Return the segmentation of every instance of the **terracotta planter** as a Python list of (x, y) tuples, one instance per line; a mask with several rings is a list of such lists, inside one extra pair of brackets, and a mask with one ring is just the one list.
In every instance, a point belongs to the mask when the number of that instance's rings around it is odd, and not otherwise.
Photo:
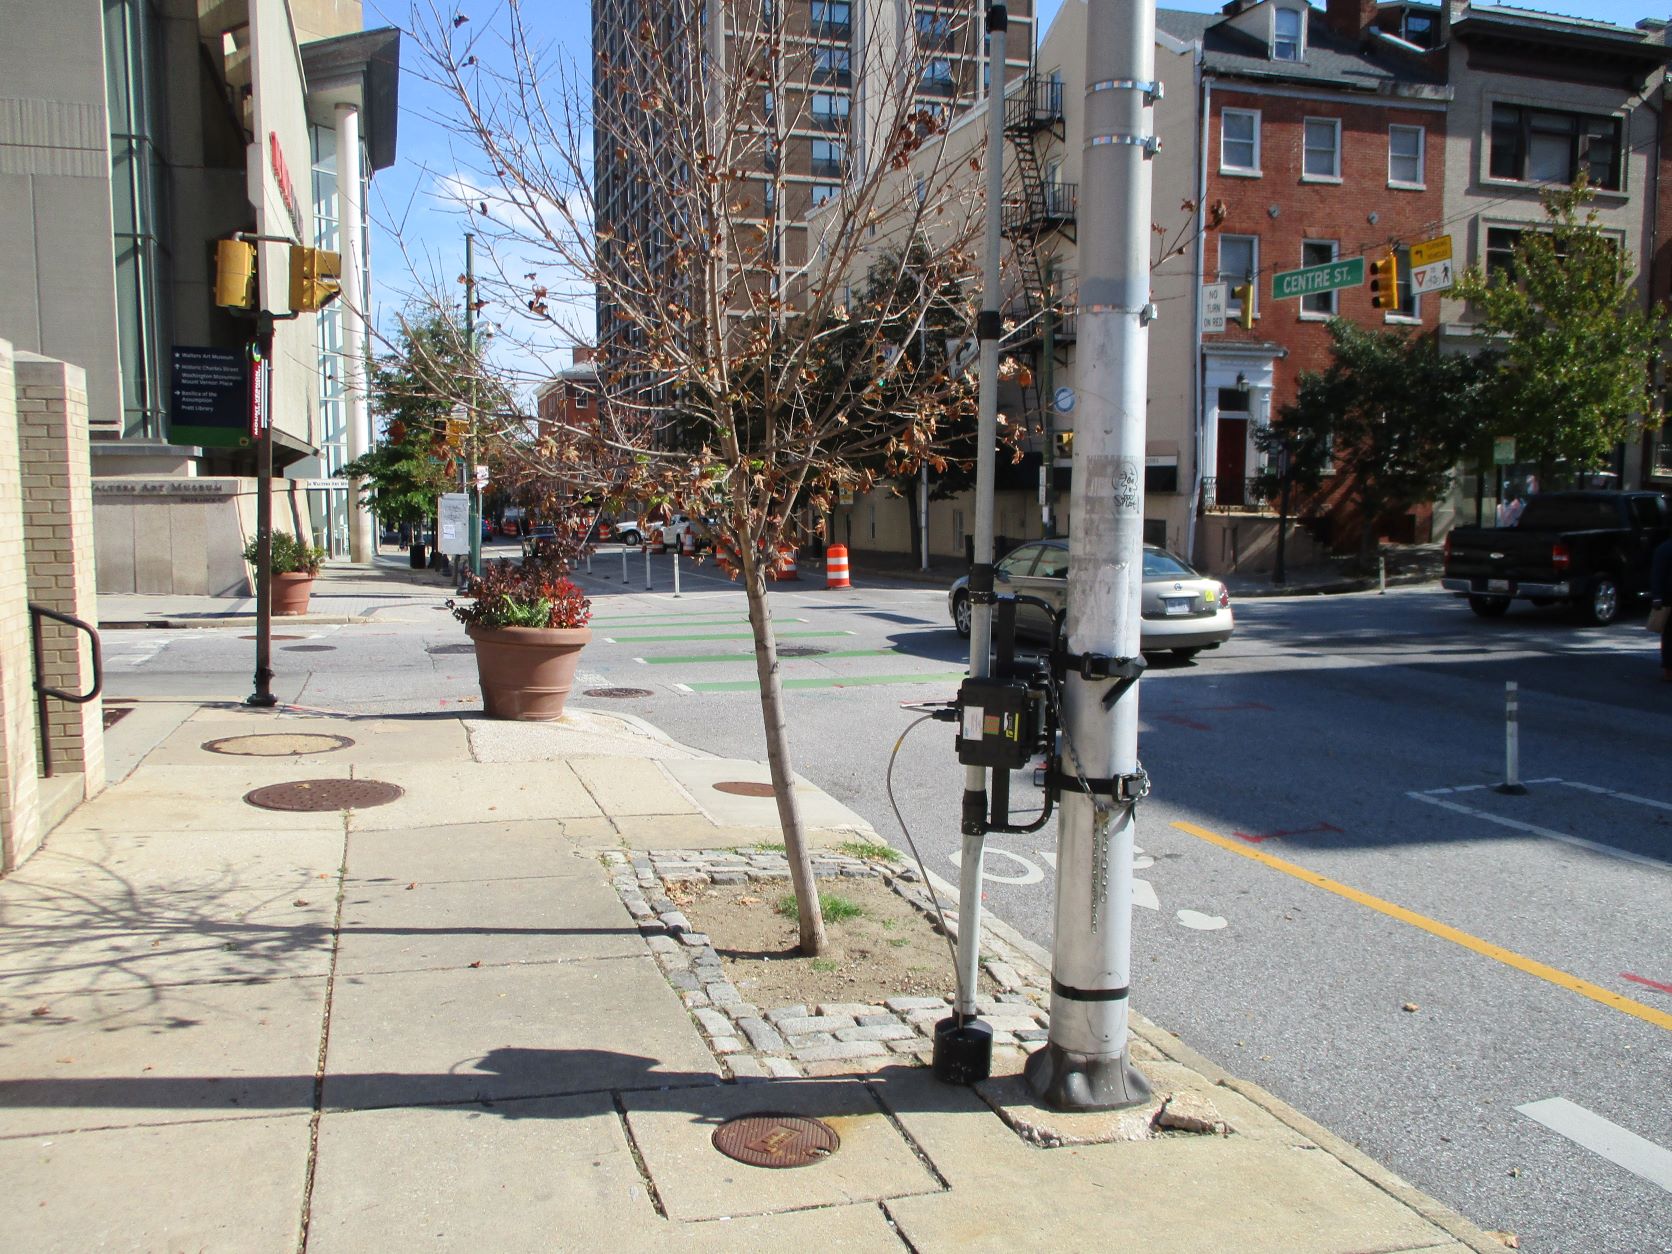
[(474, 642), (485, 715), (491, 718), (533, 721), (553, 721), (561, 716), (577, 672), (581, 649), (591, 640), (591, 628), (483, 628), (467, 624), (467, 634)]
[(272, 613), (276, 616), (289, 616), (305, 614), (308, 609), (311, 588), (316, 578), (314, 574), (297, 572), (272, 575), (271, 583)]

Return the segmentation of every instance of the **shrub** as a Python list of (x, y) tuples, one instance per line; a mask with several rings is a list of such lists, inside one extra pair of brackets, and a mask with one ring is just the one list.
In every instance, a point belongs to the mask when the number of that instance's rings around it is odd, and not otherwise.
[(445, 603), (459, 622), (489, 629), (508, 627), (583, 628), (589, 619), (591, 602), (564, 573), (561, 564), (534, 562), (519, 566), (500, 561), (486, 566), (483, 575), (471, 579), (467, 590), (474, 601), (462, 604), (451, 599)]
[[(303, 573), (316, 576), (321, 564), (327, 555), (325, 550), (305, 544), (289, 533), (276, 531), (272, 534), (269, 567), (272, 574)], [(249, 542), (243, 552), (243, 559), (253, 566), (259, 562), (259, 535)]]

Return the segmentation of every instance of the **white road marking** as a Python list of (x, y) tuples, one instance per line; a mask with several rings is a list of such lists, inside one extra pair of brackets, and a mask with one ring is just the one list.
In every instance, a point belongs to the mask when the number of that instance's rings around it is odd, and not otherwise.
[(1672, 1152), (1568, 1100), (1556, 1097), (1517, 1106), (1518, 1111), (1551, 1130), (1672, 1194)]
[(676, 690), (690, 695), (694, 695), (694, 691), (689, 685), (682, 683), (676, 683), (671, 686)]
[(1477, 818), (1515, 830), (1587, 849), (1607, 856), (1661, 870), (1672, 871), (1672, 863), (1577, 836), (1498, 815), (1420, 792), (1407, 793), (1410, 798), (1453, 812)]
[(1157, 895), (1152, 885), (1147, 881), (1139, 879), (1133, 879), (1133, 906), (1159, 911), (1160, 907)]
[(1192, 910), (1182, 909), (1176, 912), (1176, 917), (1179, 923), (1194, 930), (1209, 931), (1220, 930), (1228, 926), (1228, 921), (1220, 916), (1211, 916)]
[(1048, 867), (1054, 871), (1057, 866), (1057, 854), (1053, 851), (1036, 851), (1037, 855)]
[(1672, 804), (1576, 781), (1553, 781), (1563, 783), (1568, 787), (1595, 794), (1608, 796), (1620, 800), (1661, 810), (1672, 811)]
[[(1025, 857), (1000, 848), (987, 848), (984, 855), (982, 878), (994, 882), (1022, 885), (1041, 882), (1045, 876), (1041, 868)], [(990, 861), (995, 855), (1011, 859), (1023, 868), (1021, 875), (995, 873), (989, 869)], [(962, 850), (953, 850), (948, 856), (954, 866), (961, 866)]]

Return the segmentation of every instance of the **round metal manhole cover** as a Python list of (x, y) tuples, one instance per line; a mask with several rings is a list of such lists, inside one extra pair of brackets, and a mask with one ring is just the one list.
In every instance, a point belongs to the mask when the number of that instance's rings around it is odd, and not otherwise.
[(313, 644), (304, 644), (302, 645), (291, 645), (285, 646), (285, 651), (304, 652), (316, 652), (335, 651), (336, 646)]
[(427, 647), (426, 652), (432, 655), (448, 655), (471, 654), (475, 653), (475, 647), (472, 642), (435, 645)]
[(327, 779), (289, 782), (265, 786), (244, 794), (245, 803), (268, 810), (310, 812), (361, 809), (386, 804), (404, 796), (404, 789), (392, 784), (373, 780)]
[(713, 785), (715, 790), (728, 794), (752, 797), (772, 797), (776, 795), (772, 784), (749, 781), (722, 781)]
[(584, 690), (584, 695), (588, 697), (619, 699), (641, 698), (655, 695), (653, 691), (640, 688), (628, 687), (601, 687)]
[(712, 1136), (712, 1143), (722, 1154), (747, 1165), (769, 1168), (789, 1168), (807, 1166), (824, 1160), (836, 1152), (840, 1145), (839, 1137), (829, 1125), (820, 1120), (802, 1116), (765, 1114), (735, 1118), (719, 1126)]
[(818, 646), (802, 645), (788, 645), (777, 648), (778, 657), (801, 658), (826, 655), (830, 650)]
[(266, 733), (219, 738), (203, 743), (201, 748), (210, 752), (227, 755), (269, 757), (299, 756), (330, 752), (353, 746), (355, 741), (345, 736), (313, 733)]

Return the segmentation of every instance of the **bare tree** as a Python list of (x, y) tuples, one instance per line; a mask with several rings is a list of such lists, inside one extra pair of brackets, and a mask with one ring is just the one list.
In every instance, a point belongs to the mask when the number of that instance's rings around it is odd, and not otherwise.
[[(840, 489), (862, 490), (938, 456), (950, 430), (973, 410), (973, 383), (954, 368), (957, 341), (971, 336), (974, 296), (957, 304), (963, 335), (946, 335), (948, 293), (965, 291), (982, 209), (980, 182), (947, 154), (948, 111), (917, 103), (925, 73), (938, 74), (948, 47), (981, 49), (981, 30), (960, 17), (920, 39), (909, 26), (867, 40), (851, 65), (831, 65), (809, 5), (762, 0), (596, 0), (591, 74), (549, 52), (514, 2), (484, 20), (431, 5), (413, 36), (433, 80), (447, 89), (469, 162), (457, 177), (487, 262), (479, 279), (482, 298), (519, 312), (528, 340), (576, 339), (577, 308), (553, 293), (595, 292), (601, 401), (598, 424), (525, 446), (549, 474), (577, 481), (583, 472), (612, 497), (717, 517), (720, 546), (746, 592), (755, 648), (766, 749), (800, 914), (800, 950), (816, 955), (826, 944), (793, 770), (767, 586), (779, 544), (818, 528)], [(826, 184), (786, 178), (787, 153), (820, 137)], [(852, 110), (833, 115), (819, 83), (849, 75), (857, 83)], [(506, 320), (499, 351), (520, 324)]]

